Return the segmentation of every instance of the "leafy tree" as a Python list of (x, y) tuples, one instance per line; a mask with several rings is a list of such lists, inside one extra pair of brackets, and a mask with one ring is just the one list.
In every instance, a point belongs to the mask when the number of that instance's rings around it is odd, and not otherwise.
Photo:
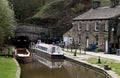
[(25, 18), (26, 19), (32, 16), (38, 12), (40, 8), (41, 7), (45, 5), (45, 4), (56, 0), (9, 0), (13, 5), (16, 17), (19, 23), (20, 22), (25, 22)]
[(12, 9), (12, 5), (11, 8), (9, 5), (11, 4), (6, 0), (0, 0), (0, 45), (2, 45), (7, 37), (10, 36), (14, 35), (13, 34), (14, 28), (15, 30), (16, 23), (14, 17), (14, 13)]
[(31, 16), (39, 10), (37, 9), (45, 3), (45, 0), (9, 0), (13, 5), (16, 17), (19, 23), (20, 22), (24, 22), (24, 21), (27, 17)]

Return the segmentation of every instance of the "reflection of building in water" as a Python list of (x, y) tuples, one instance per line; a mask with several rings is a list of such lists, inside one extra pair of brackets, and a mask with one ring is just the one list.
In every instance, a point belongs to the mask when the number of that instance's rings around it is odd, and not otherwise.
[(45, 65), (50, 68), (61, 68), (63, 64), (63, 61), (65, 60), (55, 59), (57, 60), (53, 59), (48, 59), (34, 54), (34, 55), (39, 62)]

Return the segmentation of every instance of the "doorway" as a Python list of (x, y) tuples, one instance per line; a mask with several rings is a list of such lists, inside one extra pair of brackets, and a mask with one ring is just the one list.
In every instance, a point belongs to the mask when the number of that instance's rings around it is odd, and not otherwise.
[(116, 47), (118, 49), (120, 49), (120, 34), (117, 38), (117, 42)]

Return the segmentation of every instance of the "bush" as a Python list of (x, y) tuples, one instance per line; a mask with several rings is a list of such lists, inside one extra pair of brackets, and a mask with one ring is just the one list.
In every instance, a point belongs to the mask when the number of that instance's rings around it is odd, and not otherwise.
[(84, 48), (85, 51), (91, 51), (91, 48), (89, 47)]
[(94, 51), (99, 52), (104, 52), (104, 50), (100, 48), (98, 48)]
[(112, 50), (112, 54), (116, 54), (117, 51), (118, 50), (113, 48)]

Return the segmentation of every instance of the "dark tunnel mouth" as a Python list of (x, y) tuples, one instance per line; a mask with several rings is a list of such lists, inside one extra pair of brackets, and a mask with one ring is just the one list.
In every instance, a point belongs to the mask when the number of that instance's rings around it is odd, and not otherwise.
[(28, 36), (18, 36), (17, 38), (16, 36), (15, 43), (15, 48), (29, 48), (29, 45), (30, 41)]

